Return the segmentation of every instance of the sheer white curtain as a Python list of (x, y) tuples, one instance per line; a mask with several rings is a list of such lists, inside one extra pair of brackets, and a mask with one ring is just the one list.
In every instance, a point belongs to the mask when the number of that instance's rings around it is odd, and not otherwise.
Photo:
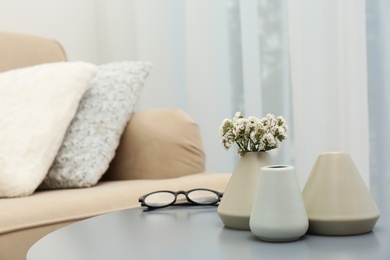
[(295, 164), (301, 188), (303, 186), (317, 157), (321, 152), (336, 151), (344, 151), (350, 153), (367, 184), (369, 184), (369, 140), (368, 115), (365, 1), (344, 1), (300, 0), (296, 1), (274, 0), (242, 0), (237, 2), (240, 10), (241, 40), (244, 104), (243, 109), (246, 112), (263, 114), (269, 112), (284, 114), (290, 124), (290, 140), (283, 144), (274, 156), (279, 162)]
[(233, 116), (236, 111), (241, 111), (246, 115), (264, 116), (268, 112), (284, 116), (289, 124), (289, 139), (271, 153), (276, 163), (291, 164), (296, 166), (300, 183), (302, 188), (317, 157), (321, 152), (334, 151), (345, 151), (350, 153), (366, 183), (370, 184), (370, 174), (379, 179), (378, 164), (388, 165), (384, 158), (385, 151), (389, 145), (389, 138), (384, 138), (389, 129), (389, 92), (388, 88), (389, 48), (389, 27), (385, 21), (389, 3), (384, 0), (371, 1), (367, 6), (365, 0), (298, 0), (294, 1), (280, 0), (186, 0), (168, 0), (164, 1), (142, 0), (133, 0), (131, 6), (131, 33), (135, 39), (130, 47), (134, 53), (135, 58), (154, 62), (154, 69), (140, 100), (139, 110), (154, 107), (178, 107), (188, 112), (200, 125), (205, 145), (208, 171), (232, 171), (237, 157), (234, 150), (225, 152), (219, 142), (218, 127), (224, 118)]
[[(253, 115), (260, 117), (264, 116), (268, 113), (272, 113), (276, 115), (282, 115), (287, 121), (290, 128), (288, 132), (289, 140), (285, 141), (279, 148), (270, 152), (276, 164), (294, 164), (293, 148), (294, 138), (290, 76), (289, 51), (288, 44), (287, 7), (283, 0), (240, 0), (242, 1), (230, 1), (236, 3), (240, 11), (236, 18), (240, 25), (241, 33), (238, 35), (241, 42), (240, 48), (231, 49), (232, 58), (235, 52), (243, 53), (241, 59), (233, 62), (238, 62), (242, 68), (242, 104), (237, 107), (248, 116)], [(236, 89), (240, 86), (236, 83), (235, 87)], [(232, 70), (232, 73), (238, 73)], [(240, 96), (236, 94), (235, 97)]]
[(301, 183), (305, 180), (315, 159), (319, 153), (330, 151), (344, 151), (350, 153), (366, 183), (369, 184), (369, 138), (367, 84), (366, 40), (365, 19), (365, 0), (348, 0), (344, 1), (332, 0), (297, 0), (288, 2), (289, 12), (289, 25), (293, 95), (294, 124), (296, 145), (295, 154), (297, 168), (300, 173)]
[[(390, 1), (384, 0), (372, 0), (366, 2), (367, 20), (368, 83), (370, 138), (370, 158), (371, 180), (376, 184), (371, 188), (375, 196), (387, 198), (390, 196), (390, 190), (388, 186), (390, 182), (390, 162), (389, 158), (390, 152), (390, 140), (389, 136), (390, 130), (390, 38), (390, 18), (387, 11), (390, 10)], [(381, 205), (389, 207), (387, 201)]]
[(207, 171), (231, 171), (234, 163), (232, 151), (225, 152), (219, 142), (219, 127), (223, 119), (232, 115), (233, 111), (232, 106), (233, 99), (231, 89), (229, 63), (229, 49), (226, 1), (222, 0), (209, 1), (205, 0), (190, 1), (174, 0), (161, 1), (145, 0), (134, 0), (136, 52), (137, 59), (153, 61), (154, 66), (147, 85), (142, 94), (139, 107), (141, 109), (155, 107), (178, 107), (189, 113), (200, 126), (207, 156), (206, 161)]

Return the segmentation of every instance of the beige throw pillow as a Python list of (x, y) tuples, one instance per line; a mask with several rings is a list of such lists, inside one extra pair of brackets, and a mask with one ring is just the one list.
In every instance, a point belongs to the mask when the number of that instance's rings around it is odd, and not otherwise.
[(11, 197), (26, 196), (32, 194), (45, 177), (62, 143), (66, 130), (76, 111), (80, 100), (96, 71), (96, 66), (81, 62), (61, 62), (34, 66), (0, 73), (0, 197)]
[(106, 180), (152, 179), (172, 178), (197, 173), (204, 172), (205, 168), (205, 157), (201, 133), (198, 125), (188, 114), (181, 110), (173, 108), (174, 109), (153, 109), (141, 111), (135, 113), (126, 128), (122, 136), (119, 146), (107, 172), (104, 176)]

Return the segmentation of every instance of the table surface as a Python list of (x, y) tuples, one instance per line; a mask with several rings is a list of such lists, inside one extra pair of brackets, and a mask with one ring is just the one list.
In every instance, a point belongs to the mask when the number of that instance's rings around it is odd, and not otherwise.
[(58, 230), (44, 237), (31, 247), (27, 255), (27, 259), (52, 260), (70, 259), (74, 260), (103, 259), (235, 259), (243, 260), (250, 259), (330, 259), (334, 260), (343, 259), (363, 260), (390, 259), (390, 222), (389, 211), (381, 211), (381, 216), (372, 232), (365, 234), (353, 236), (320, 236), (307, 234), (299, 241), (284, 243), (274, 243), (264, 242), (258, 239), (249, 231), (234, 230), (224, 227), (216, 212), (216, 207), (173, 207), (144, 213), (141, 208), (136, 208), (110, 213), (81, 221)]

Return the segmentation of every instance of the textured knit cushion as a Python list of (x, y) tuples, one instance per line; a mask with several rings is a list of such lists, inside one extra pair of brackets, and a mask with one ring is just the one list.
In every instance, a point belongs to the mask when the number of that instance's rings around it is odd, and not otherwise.
[(205, 168), (205, 156), (199, 127), (189, 115), (179, 109), (151, 109), (135, 113), (126, 128), (121, 140), (114, 159), (111, 163), (108, 171), (104, 177), (108, 180), (143, 179), (157, 179), (177, 177), (196, 173), (203, 172)]
[(91, 88), (87, 91), (83, 97), (76, 115), (71, 124), (68, 130), (62, 146), (49, 172), (41, 186), (42, 189), (89, 187), (95, 185), (107, 169), (110, 162), (113, 158), (121, 136), (126, 125), (131, 116), (138, 97), (139, 92), (151, 68), (151, 64), (146, 62), (134, 62), (126, 61), (124, 62), (117, 62), (99, 66), (95, 77), (91, 83)]
[(62, 143), (66, 130), (75, 114), (80, 100), (96, 71), (96, 66), (80, 62), (69, 63), (61, 62), (34, 66), (5, 72), (0, 74), (0, 197), (14, 197), (31, 195), (42, 181), (47, 173)]

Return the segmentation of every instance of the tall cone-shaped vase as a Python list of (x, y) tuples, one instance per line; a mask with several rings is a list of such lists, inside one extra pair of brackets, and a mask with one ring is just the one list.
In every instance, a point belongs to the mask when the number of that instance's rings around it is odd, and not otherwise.
[(303, 190), (302, 194), (309, 220), (309, 232), (321, 235), (355, 235), (369, 232), (372, 230), (380, 216), (380, 213), (373, 198), (358, 171), (350, 155), (343, 152), (329, 152), (323, 153), (318, 156)]
[(267, 152), (248, 152), (241, 156), (233, 172), (230, 180), (219, 205), (217, 211), (220, 218), (226, 227), (234, 229), (246, 230), (250, 230), (249, 222), (260, 173), (261, 167), (273, 164), (271, 157)]

